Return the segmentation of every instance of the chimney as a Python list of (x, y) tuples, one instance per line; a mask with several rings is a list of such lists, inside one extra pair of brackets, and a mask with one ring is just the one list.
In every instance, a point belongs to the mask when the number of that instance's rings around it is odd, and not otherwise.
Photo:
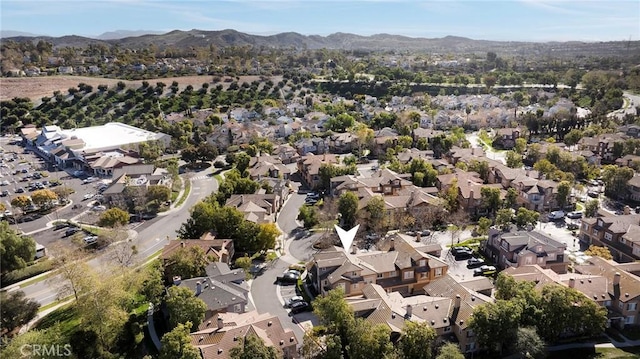
[(357, 254), (357, 247), (355, 244), (351, 246), (351, 254)]
[(390, 241), (390, 246), (389, 251), (394, 251), (395, 249), (395, 247), (394, 238), (391, 238)]
[(613, 283), (614, 286), (619, 286), (620, 284), (620, 278), (621, 276), (619, 272), (616, 272), (614, 276)]
[(179, 276), (174, 276), (173, 279), (173, 284), (176, 285), (176, 286), (181, 284), (181, 277)]
[(180, 244), (182, 248), (185, 248), (185, 242), (183, 241), (182, 240)]
[(196, 284), (196, 290), (195, 295), (197, 296), (201, 294), (202, 292), (202, 286), (200, 282), (198, 281)]
[(461, 303), (461, 299), (460, 295), (456, 295), (455, 299), (454, 308), (460, 308)]
[(221, 316), (219, 315), (218, 314), (217, 321), (217, 327), (219, 330), (223, 328), (224, 326), (224, 322)]
[(406, 313), (405, 317), (406, 319), (410, 319), (412, 316), (412, 307), (409, 303), (406, 308)]
[(240, 204), (242, 205), (244, 202), (244, 197), (242, 194), (240, 197)]
[(570, 278), (569, 283), (569, 287), (571, 288), (575, 288), (575, 278), (571, 277), (573, 278)]
[(418, 232), (416, 234), (416, 242), (421, 242), (421, 234), (422, 233)]

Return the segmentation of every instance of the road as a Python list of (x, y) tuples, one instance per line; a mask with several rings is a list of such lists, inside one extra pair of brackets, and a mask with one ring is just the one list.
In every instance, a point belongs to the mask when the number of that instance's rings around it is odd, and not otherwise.
[(633, 94), (628, 92), (624, 92), (623, 95), (626, 98), (625, 107), (621, 109), (611, 112), (606, 115), (609, 117), (616, 117), (619, 119), (623, 119), (626, 114), (636, 115), (636, 106), (640, 106), (640, 95)]
[[(506, 151), (495, 151), (492, 147), (488, 146), (484, 146), (486, 155), (487, 158), (502, 162), (504, 164), (506, 164)], [(479, 137), (477, 132), (475, 132), (466, 134), (466, 138), (470, 143), (472, 148), (484, 147), (480, 145), (481, 141)], [(489, 133), (490, 137), (493, 134)]]
[[(136, 245), (139, 251), (138, 258), (145, 259), (159, 250), (171, 239), (176, 237), (176, 232), (180, 227), (190, 216), (189, 209), (199, 201), (217, 189), (218, 184), (214, 177), (207, 175), (211, 173), (211, 169), (200, 172), (189, 173), (182, 175), (185, 180), (191, 179), (192, 182), (191, 191), (187, 199), (180, 208), (168, 212), (168, 214), (159, 216), (142, 224), (137, 230), (138, 234), (132, 243)], [(58, 283), (63, 283), (63, 280), (57, 275), (45, 280), (19, 289), (25, 292), (26, 296), (35, 300), (43, 306), (56, 301), (57, 297)], [(104, 259), (100, 255), (88, 262), (91, 267), (98, 270), (103, 267), (101, 263)]]

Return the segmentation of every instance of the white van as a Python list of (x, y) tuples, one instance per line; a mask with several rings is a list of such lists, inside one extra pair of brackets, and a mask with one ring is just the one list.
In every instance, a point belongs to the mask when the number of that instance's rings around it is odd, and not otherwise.
[(557, 220), (561, 219), (565, 217), (565, 215), (564, 211), (560, 211), (562, 210), (558, 211), (554, 211), (548, 214), (548, 219), (551, 220)]

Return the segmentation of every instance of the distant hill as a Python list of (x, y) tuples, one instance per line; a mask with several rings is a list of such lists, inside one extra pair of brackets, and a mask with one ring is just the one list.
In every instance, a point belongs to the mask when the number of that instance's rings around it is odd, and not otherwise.
[[(387, 34), (380, 34), (365, 36), (347, 33), (335, 33), (327, 36), (305, 35), (293, 32), (282, 33), (268, 36), (252, 35), (232, 30), (208, 31), (195, 29), (188, 31), (176, 30), (162, 34), (148, 34), (108, 39), (94, 39), (80, 36), (46, 37), (37, 36), (33, 37), (26, 36), (12, 37), (13, 41), (31, 41), (41, 39), (51, 42), (56, 47), (74, 46), (83, 47), (91, 43), (100, 43), (134, 49), (147, 48), (151, 43), (161, 49), (169, 46), (180, 48), (202, 47), (213, 45), (218, 47), (241, 46), (252, 46), (269, 48), (328, 49), (382, 51), (402, 51), (461, 54), (495, 52), (502, 55), (559, 57), (584, 56), (640, 56), (640, 41), (582, 42), (578, 41), (566, 42), (524, 42), (477, 40), (461, 37), (449, 36), (441, 38), (417, 38)], [(108, 37), (126, 35), (125, 32), (118, 31), (111, 33), (105, 33), (100, 37)]]
[(99, 35), (95, 37), (95, 39), (104, 40), (111, 40), (120, 39), (128, 37), (136, 37), (144, 35), (153, 34), (161, 34), (163, 33), (158, 31), (144, 30), (134, 30), (136, 31), (128, 30), (115, 30), (117, 31), (106, 32)]
[(0, 30), (0, 38), (21, 37), (19, 36), (31, 37), (35, 37), (40, 36), (42, 35), (33, 34), (33, 33), (17, 31), (9, 30)]

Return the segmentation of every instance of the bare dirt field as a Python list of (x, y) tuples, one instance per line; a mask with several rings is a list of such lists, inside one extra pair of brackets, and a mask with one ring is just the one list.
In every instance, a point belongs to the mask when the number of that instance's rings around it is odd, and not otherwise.
[[(143, 80), (132, 81), (115, 79), (79, 76), (59, 75), (61, 76), (28, 77), (16, 78), (0, 78), (0, 101), (8, 100), (17, 97), (26, 97), (37, 103), (43, 96), (53, 96), (53, 91), (60, 91), (64, 94), (70, 87), (75, 87), (80, 83), (84, 83), (96, 87), (102, 84), (110, 86), (115, 86), (119, 80), (132, 87), (139, 87)], [(192, 76), (151, 79), (144, 80), (153, 86), (158, 82), (163, 82), (169, 87), (173, 81), (177, 81), (181, 90), (188, 85), (192, 85), (195, 89), (199, 89), (205, 81), (212, 85), (213, 76), (208, 75)], [(255, 80), (259, 80), (260, 76), (241, 76), (239, 82), (251, 82)]]

